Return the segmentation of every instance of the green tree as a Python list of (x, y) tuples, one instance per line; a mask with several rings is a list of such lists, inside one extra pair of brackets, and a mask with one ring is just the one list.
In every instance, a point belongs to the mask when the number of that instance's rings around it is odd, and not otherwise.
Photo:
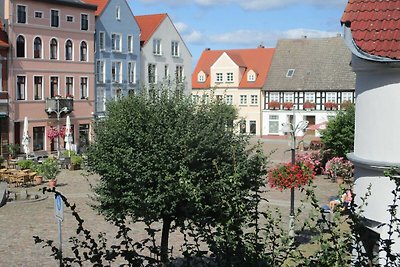
[(263, 182), (261, 178), (265, 173), (263, 155), (248, 150), (248, 140), (245, 136), (237, 134), (232, 124), (236, 117), (236, 112), (234, 108), (219, 101), (204, 102), (200, 104), (194, 104), (190, 97), (165, 89), (151, 90), (149, 94), (132, 95), (107, 104), (107, 117), (95, 123), (94, 131), (96, 142), (88, 149), (88, 159), (89, 169), (101, 176), (100, 183), (93, 188), (97, 194), (98, 210), (110, 220), (132, 218), (134, 222), (143, 221), (147, 223), (162, 221), (161, 246), (160, 253), (162, 262), (168, 262), (168, 244), (169, 232), (175, 227), (184, 227), (185, 221), (190, 219), (199, 225), (216, 226), (217, 224), (232, 225), (232, 218), (244, 218), (251, 208), (251, 194), (258, 189)]
[(339, 111), (337, 115), (334, 119), (330, 120), (327, 126), (327, 129), (322, 132), (321, 140), (324, 145), (324, 149), (328, 151), (333, 156), (346, 157), (346, 154), (354, 150), (354, 145), (355, 119), (355, 106), (350, 104), (346, 110)]

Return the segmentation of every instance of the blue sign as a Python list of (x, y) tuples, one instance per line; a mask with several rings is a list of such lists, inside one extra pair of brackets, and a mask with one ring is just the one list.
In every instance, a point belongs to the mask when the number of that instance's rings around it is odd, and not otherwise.
[(62, 199), (60, 195), (56, 195), (55, 200), (55, 218), (60, 221), (63, 221), (63, 204)]

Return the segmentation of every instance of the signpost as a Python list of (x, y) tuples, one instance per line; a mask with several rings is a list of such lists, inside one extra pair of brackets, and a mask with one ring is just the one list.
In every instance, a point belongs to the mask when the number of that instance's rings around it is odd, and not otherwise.
[(61, 267), (62, 265), (62, 237), (61, 230), (62, 222), (64, 218), (63, 209), (63, 203), (62, 199), (60, 195), (56, 195), (55, 198), (55, 218), (57, 219), (58, 225), (59, 246), (60, 265)]

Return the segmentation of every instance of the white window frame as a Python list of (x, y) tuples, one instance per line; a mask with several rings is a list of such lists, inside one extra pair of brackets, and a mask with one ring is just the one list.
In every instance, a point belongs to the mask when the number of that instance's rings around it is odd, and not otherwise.
[(161, 39), (153, 39), (153, 54), (159, 56), (163, 55), (162, 54), (162, 44)]
[(99, 83), (105, 83), (105, 61), (103, 60), (97, 60), (96, 65), (96, 82)]
[(250, 72), (247, 74), (247, 78), (248, 82), (255, 82), (256, 78), (255, 79), (256, 75), (252, 72)]
[(337, 103), (337, 93), (335, 92), (326, 92), (325, 101), (326, 102)]
[(168, 79), (166, 78), (168, 78), (170, 73), (169, 69), (169, 65), (167, 64), (165, 64), (164, 67), (164, 78)]
[(127, 75), (128, 79), (128, 83), (132, 84), (136, 84), (136, 62), (134, 61), (129, 61), (127, 71), (128, 71)]
[(43, 12), (41, 11), (34, 11), (34, 18), (39, 19), (43, 18)]
[(353, 102), (353, 93), (351, 92), (342, 92), (341, 95), (341, 101), (342, 103), (346, 101)]
[(60, 95), (60, 80), (59, 76), (50, 76), (49, 79), (49, 95), (51, 98), (52, 84), (52, 78), (56, 78), (57, 80), (57, 88), (55, 92), (54, 91), (54, 96), (59, 95)]
[[(59, 9), (50, 9), (50, 27), (55, 28), (60, 28), (61, 21), (60, 18), (61, 13)], [(57, 26), (53, 26), (52, 23), (52, 11), (57, 11), (58, 13), (58, 24)]]
[(112, 83), (122, 83), (122, 62), (120, 61), (112, 61), (111, 72), (111, 77)]
[(229, 105), (233, 105), (233, 95), (226, 95), (225, 99), (226, 97), (226, 104)]
[[(277, 115), (269, 115), (268, 119), (269, 125), (268, 133), (271, 134), (279, 134), (279, 116)], [(270, 127), (272, 126), (272, 123), (274, 123), (274, 127), (276, 127), (276, 131), (272, 131), (270, 130), (274, 128)]]
[(251, 95), (251, 103), (250, 101), (251, 105), (258, 105), (258, 95)]
[(179, 42), (177, 41), (171, 41), (171, 53), (172, 57), (179, 57), (180, 55)]
[(288, 78), (292, 78), (295, 72), (295, 69), (288, 69), (288, 70), (286, 74), (287, 79)]
[[(28, 24), (28, 6), (20, 4), (17, 4), (16, 9), (16, 23), (19, 24)], [(24, 7), (25, 7), (25, 22), (18, 22), (19, 18), (18, 9), (19, 6)]]
[[(43, 57), (43, 39), (39, 36), (34, 36), (33, 41), (33, 47), (32, 45), (33, 50), (32, 51), (34, 60), (35, 59), (42, 59)], [(36, 58), (35, 57), (35, 42), (36, 38), (39, 38), (41, 43), (40, 46), (41, 44), (40, 51), (40, 57)]]
[[(80, 76), (79, 82), (80, 98), (81, 99), (88, 99), (89, 95), (89, 78), (86, 76)], [(83, 79), (86, 79), (86, 96), (83, 94), (81, 93), (83, 92), (82, 83)]]
[[(80, 16), (80, 30), (85, 31), (89, 31), (89, 14), (87, 13), (81, 13)], [(87, 25), (87, 29), (83, 29), (83, 16), (85, 16), (86, 14)]]
[[(33, 100), (35, 101), (39, 101), (44, 99), (44, 76), (40, 75), (35, 75), (32, 77), (33, 81)], [(35, 93), (36, 87), (35, 89), (36, 85), (35, 80), (36, 77), (40, 77), (41, 79), (41, 90), (40, 95), (41, 97), (37, 99), (35, 99)]]
[[(50, 60), (59, 60), (59, 53), (60, 51), (59, 44), (60, 46), (59, 41), (57, 38), (53, 37), (51, 37), (49, 41), (49, 56)], [(53, 39), (56, 40), (57, 44), (56, 49), (56, 58), (51, 58), (52, 53), (51, 48), (51, 43)]]
[(106, 88), (102, 87), (100, 87), (96, 89), (97, 95), (97, 99), (96, 104), (97, 102), (96, 111), (99, 112), (104, 112), (106, 109)]
[(115, 14), (116, 20), (119, 20), (117, 21), (121, 20), (121, 11), (120, 6), (116, 6), (116, 13)]
[(176, 65), (175, 74), (176, 82), (182, 82), (184, 78), (184, 69), (183, 65)]
[(106, 40), (105, 36), (106, 36), (104, 31), (100, 31), (99, 34), (99, 49), (100, 51), (104, 51), (106, 46), (105, 41), (106, 43)]
[(128, 53), (133, 53), (133, 35), (128, 35), (127, 38), (127, 47)]
[(72, 78), (72, 86), (71, 90), (70, 95), (74, 96), (75, 95), (74, 92), (74, 76), (66, 76), (65, 79), (65, 96), (67, 96), (68, 95), (67, 90), (67, 82), (68, 78)]
[[(149, 63), (147, 66), (147, 75), (148, 83), (155, 84), (157, 83), (157, 64), (153, 63)], [(150, 82), (150, 74), (149, 76), (150, 72), (149, 74), (150, 68), (151, 65), (153, 67), (154, 65), (154, 82)]]
[(222, 83), (223, 81), (223, 73), (222, 72), (218, 72), (217, 74), (216, 72), (216, 83)]
[[(16, 90), (15, 93), (16, 93), (15, 97), (16, 101), (22, 101), (27, 100), (27, 82), (26, 75), (16, 75), (16, 88), (15, 86)], [(18, 91), (18, 79), (19, 77), (23, 77), (24, 79), (24, 86), (23, 90), (20, 91), (23, 92), (23, 97), (22, 99), (21, 94), (19, 98), (17, 93)]]
[(269, 102), (276, 101), (276, 102), (280, 102), (280, 99), (279, 92), (270, 92), (269, 95)]
[(240, 105), (247, 105), (248, 101), (247, 102), (248, 98), (247, 100), (247, 95), (240, 95)]
[[(15, 57), (18, 58), (26, 58), (27, 56), (27, 41), (26, 37), (22, 34), (18, 34), (16, 37), (15, 42), (16, 47), (15, 48)], [(22, 57), (18, 57), (18, 47), (17, 43), (18, 39), (20, 36), (24, 39), (24, 46), (23, 50), (24, 56)]]
[(284, 102), (294, 103), (294, 92), (285, 92), (284, 95)]
[[(64, 59), (67, 61), (73, 61), (74, 59), (74, 42), (70, 39), (66, 39), (64, 45), (64, 53), (65, 51)], [(71, 41), (72, 46), (71, 49), (71, 59), (67, 60), (66, 55), (66, 47), (67, 41)]]
[(205, 74), (201, 73), (199, 73), (198, 76), (198, 82), (203, 83), (204, 83), (206, 79), (205, 78)]
[(304, 95), (304, 102), (316, 103), (315, 102), (315, 93), (313, 92), (305, 92)]
[(234, 76), (233, 72), (227, 72), (226, 75), (226, 82), (228, 83), (232, 83), (234, 80)]
[[(122, 35), (119, 33), (111, 33), (112, 47), (111, 47), (113, 52), (121, 52), (122, 40)], [(117, 41), (116, 37), (120, 38)]]
[[(87, 41), (86, 40), (82, 40), (80, 43), (79, 48), (79, 61), (82, 62), (88, 62), (89, 60), (89, 46)], [(86, 45), (86, 52), (85, 59), (84, 57), (82, 61), (82, 44), (85, 43)]]

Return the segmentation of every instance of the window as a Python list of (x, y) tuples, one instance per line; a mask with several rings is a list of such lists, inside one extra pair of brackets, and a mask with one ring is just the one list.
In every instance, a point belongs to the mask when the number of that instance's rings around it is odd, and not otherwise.
[(51, 10), (51, 27), (59, 27), (59, 11), (57, 10)]
[(105, 76), (105, 66), (104, 61), (98, 60), (96, 64), (96, 81), (99, 83), (104, 83), (105, 79), (104, 74)]
[(66, 77), (65, 94), (65, 96), (72, 96), (74, 95), (73, 84), (73, 77)]
[(179, 42), (177, 41), (172, 41), (171, 44), (171, 55), (174, 57), (179, 57)]
[(100, 32), (99, 35), (99, 49), (101, 50), (105, 50), (105, 34), (104, 32)]
[(169, 77), (169, 67), (167, 63), (164, 67), (164, 77), (167, 78)]
[(120, 20), (121, 16), (120, 12), (120, 8), (118, 5), (116, 8), (116, 19), (119, 20)]
[(18, 5), (17, 6), (17, 23), (21, 23), (25, 24), (26, 22), (26, 17), (27, 19), (26, 12), (26, 6)]
[(88, 53), (87, 55), (87, 43), (84, 41), (82, 41), (80, 47), (80, 61), (85, 61), (89, 60), (87, 58)]
[(222, 82), (223, 80), (223, 74), (221, 73), (216, 73), (216, 82)]
[(338, 102), (335, 100), (337, 100), (337, 96), (336, 92), (327, 92), (326, 95), (326, 102), (330, 102), (334, 103)]
[(66, 16), (66, 21), (69, 22), (74, 22), (74, 17), (69, 15)]
[(226, 81), (229, 82), (233, 82), (233, 73), (231, 72), (229, 72), (225, 75), (228, 75), (226, 77)]
[(156, 83), (156, 65), (154, 64), (149, 64), (148, 67), (148, 82), (151, 83)]
[(34, 40), (34, 58), (42, 58), (42, 42), (40, 37), (36, 37)]
[(296, 69), (288, 69), (287, 74), (286, 72), (286, 77), (289, 78), (293, 77), (295, 70)]
[(43, 77), (41, 76), (34, 76), (34, 100), (43, 100)]
[(33, 151), (44, 150), (45, 131), (45, 127), (41, 126), (42, 127), (33, 127)]
[(105, 110), (105, 104), (106, 100), (105, 89), (103, 88), (96, 88), (97, 95), (97, 99), (96, 104), (97, 102), (96, 108), (97, 112), (104, 112)]
[(353, 93), (351, 92), (342, 92), (342, 103), (346, 101), (353, 102)]
[(73, 51), (72, 42), (71, 40), (67, 40), (65, 46), (65, 60), (72, 60), (72, 55)]
[(198, 82), (204, 83), (205, 81), (205, 75), (203, 73), (199, 73), (198, 76)]
[(128, 35), (127, 39), (128, 43), (127, 45), (128, 49), (128, 53), (133, 53), (133, 39), (132, 35)]
[(120, 87), (114, 87), (113, 90), (113, 95), (115, 100), (118, 100), (122, 95), (122, 91)]
[(87, 31), (88, 29), (88, 14), (81, 14), (81, 30)]
[(85, 151), (85, 150), (89, 144), (89, 124), (79, 124), (79, 146), (81, 150)]
[(81, 77), (80, 80), (80, 98), (83, 99), (87, 99), (88, 97), (88, 78), (86, 77)]
[(117, 83), (121, 83), (121, 62), (119, 61), (115, 61), (113, 62), (112, 63), (112, 82)]
[(56, 96), (57, 95), (59, 95), (59, 88), (58, 77), (50, 77), (50, 97), (52, 98)]
[(279, 93), (277, 92), (273, 92), (269, 93), (269, 102), (276, 101), (276, 102), (280, 102)]
[(242, 133), (242, 134), (246, 133), (246, 119), (245, 121), (244, 119), (240, 121), (239, 125), (240, 129), (240, 133)]
[(161, 39), (154, 39), (153, 42), (153, 54), (156, 55), (162, 55)]
[(35, 18), (42, 18), (43, 17), (43, 13), (40, 11), (35, 11), (34, 14)]
[(269, 133), (272, 134), (278, 134), (279, 132), (279, 116), (275, 115), (269, 115)]
[(179, 65), (177, 65), (176, 68), (176, 81), (178, 82), (182, 82), (183, 80), (183, 66)]
[(58, 44), (57, 40), (53, 38), (50, 42), (50, 59), (57, 59), (58, 57)]
[(203, 94), (202, 97), (203, 104), (204, 103), (208, 104), (209, 102), (209, 95), (208, 94)]
[(198, 95), (193, 95), (192, 93), (192, 101), (194, 104), (198, 104), (199, 102), (200, 96)]
[(251, 105), (258, 105), (258, 95), (251, 95)]
[(226, 95), (226, 104), (231, 105), (233, 104), (233, 95)]
[(128, 83), (136, 83), (136, 66), (135, 62), (128, 62)]
[(112, 51), (121, 51), (121, 38), (120, 34), (115, 34), (114, 32), (111, 36), (112, 42)]
[(16, 43), (16, 56), (19, 57), (25, 57), (25, 38), (21, 35), (20, 34), (17, 38)]
[(247, 95), (240, 95), (240, 105), (247, 105)]
[(255, 71), (249, 71), (247, 75), (247, 78), (248, 82), (255, 82), (256, 78), (256, 76), (254, 72)]
[(284, 95), (284, 102), (289, 102), (294, 103), (294, 93), (292, 92), (285, 92)]
[(25, 94), (26, 86), (26, 77), (24, 76), (17, 76), (16, 96), (16, 99), (19, 100), (25, 100), (25, 98), (26, 92)]
[(256, 121), (249, 121), (250, 134), (256, 134)]
[(314, 103), (315, 101), (315, 93), (311, 92), (306, 92), (304, 97), (304, 101), (307, 102), (309, 102)]

